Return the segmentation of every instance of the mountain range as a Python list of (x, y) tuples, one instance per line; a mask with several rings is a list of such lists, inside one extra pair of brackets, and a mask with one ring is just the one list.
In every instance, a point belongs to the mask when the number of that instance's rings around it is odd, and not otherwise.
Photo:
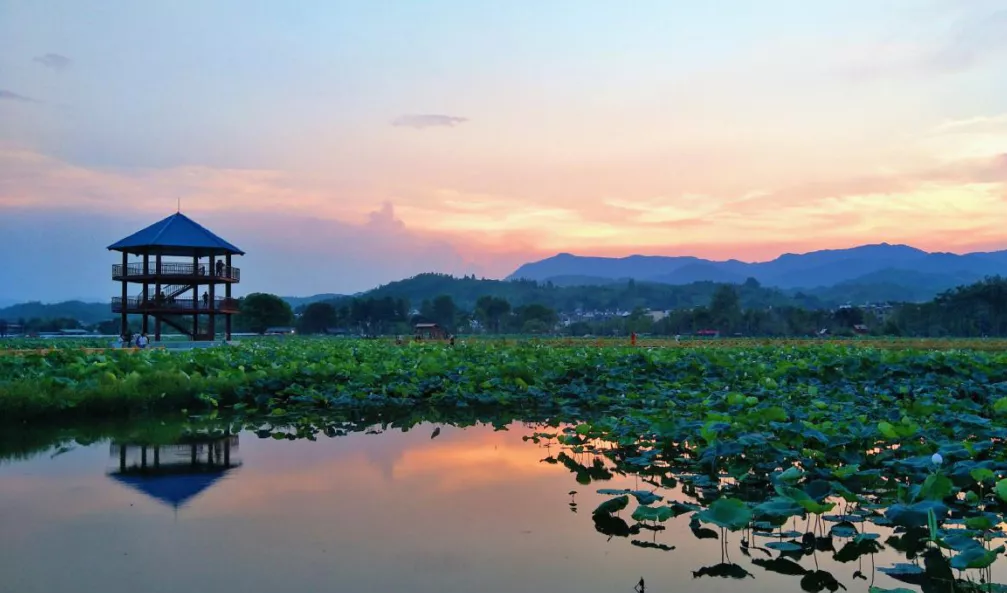
[[(587, 257), (563, 253), (540, 261), (524, 264), (505, 280), (535, 280), (542, 285), (537, 287), (528, 283), (451, 277), (441, 274), (425, 274), (384, 285), (357, 295), (321, 294), (305, 297), (282, 297), (296, 309), (317, 301), (340, 301), (350, 296), (406, 298), (415, 306), (442, 294), (449, 294), (459, 305), (470, 309), (481, 295), (504, 297), (516, 304), (538, 302), (561, 308), (581, 305), (591, 298), (606, 306), (621, 306), (628, 280), (635, 280), (652, 288), (638, 288), (650, 294), (647, 306), (664, 306), (675, 301), (691, 306), (707, 302), (717, 283), (743, 284), (751, 277), (776, 296), (750, 291), (756, 305), (772, 304), (770, 297), (795, 301), (809, 307), (876, 302), (923, 302), (948, 289), (978, 281), (988, 276), (1007, 275), (1007, 251), (960, 254), (928, 252), (908, 246), (883, 243), (850, 248), (783, 255), (771, 261), (750, 263), (737, 260), (715, 261), (689, 256), (676, 257), (635, 255), (623, 258)], [(68, 301), (54, 304), (0, 302), (0, 319), (73, 318), (89, 324), (113, 318), (108, 302)], [(593, 290), (549, 291), (548, 282), (555, 288), (598, 287)], [(682, 287), (678, 292), (667, 292), (671, 286)]]
[(689, 256), (647, 256), (637, 255), (621, 258), (587, 257), (564, 253), (539, 261), (523, 265), (507, 278), (511, 280), (525, 279), (564, 285), (594, 285), (633, 280), (677, 285), (703, 281), (739, 284), (752, 277), (763, 285), (785, 289), (853, 288), (866, 285), (889, 285), (928, 298), (941, 291), (990, 276), (1007, 274), (1007, 251), (960, 254), (938, 252), (930, 253), (910, 246), (883, 243), (843, 249), (814, 251), (804, 254), (785, 254), (771, 261), (750, 263), (737, 260), (715, 261)]

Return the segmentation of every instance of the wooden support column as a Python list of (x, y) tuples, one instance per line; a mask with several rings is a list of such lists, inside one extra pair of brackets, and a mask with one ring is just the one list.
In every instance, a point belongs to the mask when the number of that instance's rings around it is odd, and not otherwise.
[[(231, 284), (230, 280), (231, 272), (231, 255), (229, 252), (225, 257), (225, 274), (229, 280), (225, 284), (225, 299), (231, 299)], [(230, 342), (232, 338), (232, 314), (229, 313), (225, 315), (225, 339)]]
[(200, 296), (198, 290), (199, 259), (198, 255), (193, 255), (193, 270), (194, 276), (198, 278), (192, 287), (193, 301), (194, 308), (196, 312), (193, 316), (192, 337), (193, 340), (197, 340), (199, 333), (199, 316), (198, 309), (201, 303)]
[[(157, 253), (155, 261), (155, 275), (157, 276), (155, 288), (156, 291), (155, 300), (156, 298), (162, 307), (166, 304), (159, 301), (162, 290), (161, 282), (162, 264), (162, 257), (160, 253)], [(161, 341), (162, 318), (161, 314), (160, 315), (155, 316), (155, 341)]]
[(122, 307), (121, 312), (121, 333), (128, 340), (130, 336), (128, 329), (128, 318), (127, 309), (128, 297), (127, 288), (128, 262), (128, 254), (124, 251), (122, 254), (122, 269), (121, 292)]
[(209, 287), (209, 302), (210, 306), (208, 330), (211, 340), (215, 340), (216, 328), (215, 321), (216, 323), (215, 308), (216, 304), (215, 299), (215, 287), (218, 280), (215, 276), (216, 274), (216, 259), (215, 255), (211, 255), (209, 259), (208, 266), (209, 273), (211, 277), (211, 281)]
[(148, 277), (150, 272), (149, 267), (149, 252), (145, 252), (143, 255), (143, 273), (145, 278), (142, 286), (143, 293), (141, 303), (144, 308), (142, 320), (142, 333), (146, 334), (149, 330), (149, 316), (146, 310), (147, 304), (146, 302), (149, 297), (149, 284), (146, 278)]

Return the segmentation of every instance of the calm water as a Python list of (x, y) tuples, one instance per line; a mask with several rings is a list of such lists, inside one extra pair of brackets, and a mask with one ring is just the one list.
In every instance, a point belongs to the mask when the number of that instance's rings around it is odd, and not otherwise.
[[(801, 576), (777, 574), (753, 563), (751, 558), (769, 558), (766, 551), (742, 552), (740, 533), (730, 534), (726, 551), (742, 579), (704, 575), (723, 561), (719, 539), (696, 539), (685, 516), (662, 523), (666, 530), (611, 537), (597, 531), (590, 511), (609, 497), (595, 493), (598, 488), (636, 488), (647, 486), (631, 475), (583, 486), (565, 466), (540, 461), (559, 449), (521, 440), (534, 429), (512, 424), (509, 431), (443, 426), (432, 440), (433, 425), (423, 425), (408, 432), (358, 433), (315, 441), (279, 441), (244, 432), (224, 444), (161, 448), (156, 454), (159, 478), (136, 476), (143, 454), (139, 448), (104, 442), (63, 452), (52, 451), (0, 466), (0, 590), (5, 593), (263, 592), (291, 591), (462, 592), (629, 592), (644, 577), (647, 591), (801, 591)], [(867, 591), (871, 583), (883, 587), (910, 587), (872, 569), (907, 560), (884, 543), (890, 532), (880, 532), (883, 551), (846, 562), (836, 561), (832, 550), (796, 559), (803, 568), (827, 570), (849, 591)], [(231, 466), (226, 471), (191, 473), (192, 454), (200, 465)], [(667, 500), (688, 500), (680, 491), (659, 489)], [(671, 550), (639, 547), (633, 540), (675, 547)], [(995, 565), (994, 581), (1004, 582), (1002, 561)], [(155, 451), (147, 449), (146, 467), (155, 466)], [(620, 514), (631, 525), (631, 507)], [(837, 551), (847, 542), (835, 539)]]

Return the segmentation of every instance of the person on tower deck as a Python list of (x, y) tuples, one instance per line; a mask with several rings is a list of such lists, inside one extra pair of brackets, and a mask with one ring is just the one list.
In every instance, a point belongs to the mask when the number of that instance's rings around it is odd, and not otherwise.
[(218, 277), (223, 277), (224, 275), (224, 263), (221, 259), (216, 262), (216, 274), (214, 274)]
[(209, 301), (209, 297), (208, 292), (204, 291), (202, 298), (204, 308), (208, 308)]

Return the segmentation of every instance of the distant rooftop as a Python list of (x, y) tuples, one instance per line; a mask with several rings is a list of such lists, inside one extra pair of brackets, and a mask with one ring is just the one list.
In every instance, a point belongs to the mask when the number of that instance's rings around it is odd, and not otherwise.
[(181, 213), (176, 213), (141, 230), (109, 246), (108, 250), (139, 254), (145, 251), (155, 254), (178, 256), (188, 256), (197, 255), (201, 256), (235, 254), (233, 255), (244, 255), (243, 251), (218, 236)]

